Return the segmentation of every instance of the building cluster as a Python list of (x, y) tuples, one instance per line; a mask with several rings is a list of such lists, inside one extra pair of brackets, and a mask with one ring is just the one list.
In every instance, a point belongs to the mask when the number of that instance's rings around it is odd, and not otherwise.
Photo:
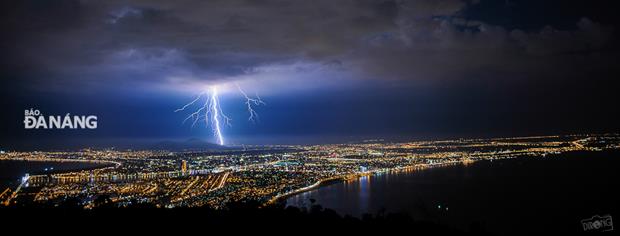
[(417, 171), (428, 168), (450, 165), (468, 164), (479, 161), (521, 157), (551, 157), (555, 154), (574, 151), (596, 151), (620, 148), (620, 136), (616, 134), (594, 135), (549, 136), (487, 139), (466, 139), (401, 142), (396, 143), (379, 140), (358, 143), (300, 146), (261, 146), (251, 150), (199, 151), (174, 152), (154, 150), (141, 151), (97, 150), (86, 149), (74, 152), (0, 152), (0, 160), (71, 162), (82, 162), (98, 165), (94, 168), (65, 172), (43, 171), (39, 173), (30, 173), (19, 183), (14, 186), (1, 190), (0, 201), (3, 205), (48, 204), (61, 204), (68, 199), (76, 199), (86, 208), (98, 207), (104, 204), (120, 207), (135, 204), (150, 204), (160, 207), (185, 207), (206, 206), (220, 208), (231, 202), (253, 201), (268, 203), (331, 181), (343, 180), (397, 171)]

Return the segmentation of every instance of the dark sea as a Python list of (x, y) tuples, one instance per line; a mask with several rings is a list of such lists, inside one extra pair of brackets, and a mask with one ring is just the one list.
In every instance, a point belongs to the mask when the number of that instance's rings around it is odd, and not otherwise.
[(525, 157), (505, 160), (482, 161), (467, 165), (460, 165), (415, 171), (381, 174), (352, 181), (336, 183), (290, 197), (287, 201), (288, 206), (307, 207), (312, 204), (311, 200), (325, 208), (333, 209), (340, 214), (361, 217), (365, 214), (405, 213), (417, 220), (432, 221), (463, 230), (469, 230), (475, 227), (500, 235), (513, 235), (544, 232), (555, 233), (584, 232), (580, 221), (596, 215), (618, 217), (620, 161), (620, 151), (607, 151), (603, 152), (575, 152), (549, 156), (542, 158)]

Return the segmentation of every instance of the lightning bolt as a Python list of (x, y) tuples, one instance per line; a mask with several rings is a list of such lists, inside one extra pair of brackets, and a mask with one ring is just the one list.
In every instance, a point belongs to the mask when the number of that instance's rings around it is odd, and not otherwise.
[[(192, 120), (192, 128), (200, 121), (204, 121), (207, 127), (211, 126), (213, 130), (213, 134), (219, 145), (224, 145), (225, 143), (224, 136), (222, 130), (222, 125), (231, 126), (231, 120), (222, 110), (217, 86), (212, 86), (209, 91), (204, 91), (197, 95), (196, 99), (173, 111), (178, 112), (184, 111), (192, 106), (201, 100), (201, 98), (206, 97), (203, 105), (185, 118), (182, 123)], [(258, 113), (254, 110), (254, 106), (266, 105), (256, 93), (256, 97), (251, 97), (237, 84), (236, 84), (239, 91), (245, 99), (245, 103), (249, 114), (248, 120), (254, 122), (258, 119)]]
[(258, 113), (253, 109), (253, 105), (254, 106), (266, 105), (266, 103), (262, 101), (260, 97), (259, 97), (257, 93), (255, 98), (249, 97), (241, 87), (237, 84), (236, 85), (239, 91), (244, 97), (246, 101), (245, 102), (249, 115), (249, 116), (248, 120), (254, 122), (259, 119)]
[(220, 145), (224, 145), (224, 141), (220, 127), (219, 116), (221, 109), (219, 106), (218, 96), (217, 89), (216, 87), (212, 87), (212, 91), (210, 101), (212, 116), (214, 126), (214, 134), (217, 138)]

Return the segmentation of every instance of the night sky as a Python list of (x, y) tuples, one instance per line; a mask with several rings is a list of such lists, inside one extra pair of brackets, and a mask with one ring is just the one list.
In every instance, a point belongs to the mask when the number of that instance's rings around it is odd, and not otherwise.
[[(10, 0), (1, 2), (0, 77), (0, 150), (33, 149), (52, 147), (125, 145), (164, 140), (202, 139), (214, 143), (209, 127), (181, 124), (187, 113), (173, 112), (212, 85), (222, 89), (221, 100), (223, 110), (232, 120), (232, 126), (223, 130), (229, 144), (276, 144), (345, 142), (371, 138), (385, 138), (391, 140), (466, 137), (513, 136), (597, 132), (618, 132), (619, 70), (618, 15), (612, 1), (546, 1), (424, 0), (414, 1), (353, 0), (287, 1), (278, 0), (136, 1)], [(89, 114), (98, 115), (98, 130), (24, 130), (24, 109), (39, 109), (44, 115)], [(244, 101), (235, 83), (251, 95), (258, 94), (267, 104), (256, 108), (261, 120), (249, 123)]]

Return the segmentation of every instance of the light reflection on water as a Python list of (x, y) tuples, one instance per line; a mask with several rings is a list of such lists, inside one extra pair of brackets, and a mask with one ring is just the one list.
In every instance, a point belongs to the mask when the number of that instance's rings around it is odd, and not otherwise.
[(369, 207), (369, 200), (371, 196), (371, 191), (369, 191), (370, 187), (370, 181), (371, 177), (367, 176), (363, 176), (357, 180), (359, 190), (357, 191), (359, 194), (358, 198), (359, 200), (359, 209), (363, 211), (368, 211)]
[[(458, 228), (467, 229), (471, 223), (482, 222), (489, 228), (502, 232), (525, 224), (532, 225), (531, 229), (537, 228), (550, 228), (546, 224), (555, 223), (559, 229), (580, 220), (582, 215), (590, 215), (599, 212), (608, 212), (617, 204), (618, 194), (608, 186), (609, 181), (619, 179), (617, 169), (620, 161), (617, 154), (601, 153), (566, 153), (559, 157), (547, 158), (521, 158), (491, 162), (486, 161), (469, 164), (419, 170), (408, 170), (396, 173), (384, 173), (373, 176), (367, 176), (346, 182), (336, 183), (293, 196), (288, 199), (287, 205), (302, 207), (308, 207), (311, 199), (315, 199), (317, 204), (333, 210), (342, 215), (348, 215), (359, 217), (366, 213), (376, 214), (380, 212), (392, 213), (405, 212), (415, 219), (431, 220), (449, 224)], [(527, 228), (519, 228), (516, 232), (529, 232)], [(556, 222), (548, 222), (548, 218), (553, 218)], [(574, 204), (577, 202), (589, 204)]]
[(109, 166), (109, 164), (92, 163), (84, 162), (64, 162), (42, 161), (32, 161), (10, 160), (2, 160), (0, 163), (0, 188), (12, 187), (15, 185), (20, 183), (21, 179), (26, 173), (31, 174), (40, 174), (57, 173), (81, 170), (86, 169), (100, 168), (105, 166)]

